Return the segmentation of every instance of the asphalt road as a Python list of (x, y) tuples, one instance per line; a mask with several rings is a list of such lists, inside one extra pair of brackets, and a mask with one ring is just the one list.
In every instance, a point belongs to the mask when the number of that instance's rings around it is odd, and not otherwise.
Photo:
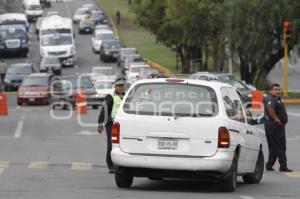
[[(143, 178), (135, 179), (132, 189), (118, 189), (115, 185), (113, 175), (108, 174), (105, 161), (106, 136), (96, 134), (97, 110), (89, 110), (87, 115), (79, 117), (73, 112), (58, 110), (52, 113), (48, 106), (33, 106), (17, 107), (15, 94), (9, 93), (9, 116), (0, 117), (0, 198), (26, 199), (39, 198), (46, 199), (119, 198), (137, 199), (144, 198), (199, 198), (203, 199), (222, 198), (253, 199), (300, 198), (300, 162), (299, 158), (300, 144), (299, 122), (300, 116), (300, 106), (289, 106), (288, 110), (290, 119), (287, 127), (288, 157), (289, 166), (296, 171), (288, 175), (278, 172), (278, 165), (275, 166), (276, 172), (266, 172), (260, 185), (244, 185), (240, 178), (236, 192), (227, 194), (219, 192), (215, 185), (193, 181), (166, 180), (162, 181), (153, 181)], [(91, 52), (90, 35), (76, 35), (76, 43), (78, 55), (77, 68), (64, 69), (63, 74), (86, 73), (95, 65), (105, 65)], [(81, 4), (91, 2), (87, 0), (79, 0), (60, 3), (53, 3), (51, 10), (56, 10), (67, 16), (73, 13)], [(31, 51), (28, 61), (35, 63), (39, 62), (39, 48), (33, 35)], [(10, 63), (25, 61), (23, 59), (6, 59)], [(14, 4), (14, 10), (19, 9), (19, 4)], [(266, 157), (267, 149), (264, 149)]]

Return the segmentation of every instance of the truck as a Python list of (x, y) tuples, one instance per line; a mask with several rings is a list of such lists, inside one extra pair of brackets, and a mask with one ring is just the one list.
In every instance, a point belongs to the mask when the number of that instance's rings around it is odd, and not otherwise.
[(27, 57), (29, 50), (29, 40), (28, 31), (29, 27), (28, 22), (25, 16), (25, 15), (17, 13), (8, 13), (0, 15), (0, 57), (3, 57), (9, 55), (20, 55), (23, 57)]
[(72, 24), (72, 20), (70, 18), (62, 17), (58, 15), (52, 15), (54, 16), (47, 17), (42, 21), (40, 31), (39, 30), (40, 56), (43, 57), (58, 57), (61, 62), (63, 66), (73, 67), (76, 60), (76, 55), (75, 44), (74, 33)]

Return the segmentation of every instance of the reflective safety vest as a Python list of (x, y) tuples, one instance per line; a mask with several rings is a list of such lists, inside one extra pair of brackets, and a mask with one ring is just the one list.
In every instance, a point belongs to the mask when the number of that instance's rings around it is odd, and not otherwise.
[(112, 110), (111, 115), (112, 120), (114, 120), (118, 111), (119, 108), (122, 101), (122, 99), (119, 95), (115, 94), (113, 94), (113, 106)]

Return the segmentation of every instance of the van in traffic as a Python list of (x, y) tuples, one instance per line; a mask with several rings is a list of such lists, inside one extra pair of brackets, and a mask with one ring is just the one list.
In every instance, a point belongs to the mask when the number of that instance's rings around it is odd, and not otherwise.
[(146, 177), (157, 180), (165, 178), (191, 178), (199, 180), (212, 180), (218, 182), (222, 191), (229, 192), (234, 191), (237, 185), (237, 176), (242, 176), (245, 184), (255, 184), (261, 181), (264, 170), (264, 160), (262, 148), (262, 141), (259, 131), (254, 125), (258, 123), (256, 119), (253, 119), (250, 112), (244, 108), (243, 99), (234, 87), (220, 82), (213, 82), (197, 80), (188, 80), (171, 78), (163, 79), (142, 80), (137, 82), (129, 89), (122, 102), (115, 119), (112, 132), (112, 138), (113, 148), (111, 153), (113, 162), (116, 167), (115, 180), (118, 187), (127, 188), (131, 186), (134, 177)]
[(60, 59), (61, 63), (65, 66), (73, 66), (76, 60), (75, 42), (74, 38), (74, 34), (73, 30), (72, 21), (70, 18), (62, 17), (57, 15), (53, 15), (42, 20), (40, 29), (39, 34), (40, 49), (40, 53), (41, 57), (56, 57)]
[(26, 0), (23, 2), (23, 6), (25, 14), (28, 20), (28, 21), (32, 22), (37, 20), (40, 16), (41, 18), (43, 14), (43, 10), (42, 5), (41, 5), (39, 0)]

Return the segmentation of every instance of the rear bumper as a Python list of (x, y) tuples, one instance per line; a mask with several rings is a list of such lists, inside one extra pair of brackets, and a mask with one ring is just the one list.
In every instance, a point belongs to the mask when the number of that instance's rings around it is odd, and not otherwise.
[(35, 97), (31, 98), (27, 97), (18, 97), (17, 101), (18, 101), (19, 104), (44, 104), (48, 103), (48, 99), (50, 98), (46, 97)]
[(198, 172), (202, 173), (203, 172), (209, 172), (225, 174), (231, 167), (232, 161), (234, 156), (234, 152), (218, 150), (218, 151), (214, 156), (210, 157), (179, 157), (151, 155), (152, 156), (142, 155), (133, 155), (125, 153), (117, 146), (114, 146), (111, 153), (113, 162), (117, 166), (129, 168), (141, 168), (145, 170), (149, 169), (150, 170), (163, 170), (174, 171), (174, 173), (181, 171)]

